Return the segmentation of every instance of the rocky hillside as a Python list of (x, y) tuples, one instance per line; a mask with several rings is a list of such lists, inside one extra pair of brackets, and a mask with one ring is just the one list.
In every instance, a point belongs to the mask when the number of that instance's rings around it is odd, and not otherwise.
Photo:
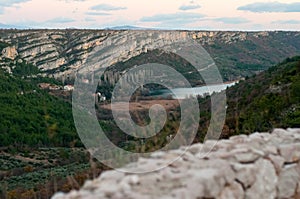
[[(227, 107), (226, 112), (226, 119), (222, 134), (222, 138), (227, 138), (234, 135), (243, 134), (249, 134), (253, 132), (263, 132), (275, 128), (300, 128), (300, 57), (297, 56), (292, 58), (288, 58), (279, 64), (278, 64), (259, 74), (241, 81), (237, 84), (227, 89), (226, 92)], [(196, 141), (202, 141), (204, 133), (205, 134), (210, 123), (210, 111), (211, 101), (209, 97), (204, 99), (200, 97), (199, 102), (201, 112), (200, 123), (198, 134)]]
[[(58, 78), (65, 78), (73, 76), (76, 71), (86, 60), (92, 50), (97, 46), (101, 46), (106, 39), (114, 37), (122, 32), (123, 35), (130, 34), (130, 31), (96, 30), (70, 30), (0, 30), (0, 41), (9, 44), (10, 47), (6, 48), (2, 53), (4, 57), (15, 59), (21, 58), (35, 65), (42, 70), (44, 74)], [(198, 41), (208, 51), (219, 67), (226, 81), (253, 74), (269, 67), (287, 57), (294, 56), (300, 53), (300, 32), (216, 32), (198, 31), (196, 32), (186, 32), (188, 36)], [(147, 46), (149, 42), (146, 41), (135, 47), (132, 52), (126, 55), (126, 60), (140, 55), (140, 53), (147, 52)], [(117, 43), (117, 39), (112, 41)]]
[(256, 199), (260, 198), (269, 199), (273, 199), (300, 198), (300, 129), (290, 129), (286, 130), (276, 129), (271, 133), (257, 133), (247, 136), (243, 135), (231, 137), (230, 139), (217, 141), (209, 140), (202, 144), (197, 144), (190, 147), (181, 147), (179, 150), (154, 153), (151, 158), (145, 159), (141, 159), (137, 162), (129, 166), (137, 171), (142, 170), (147, 170), (169, 161), (183, 152), (186, 151), (181, 157), (170, 165), (160, 170), (144, 174), (134, 174), (111, 171), (104, 172), (98, 179), (86, 182), (81, 191), (73, 191), (66, 195), (59, 193), (54, 196), (53, 199), (81, 199), (88, 198), (93, 199), (100, 198), (131, 199), (135, 198), (139, 199), (144, 198), (176, 198), (202, 199), (206, 198), (225, 199)]
[(223, 133), (228, 135), (245, 133), (248, 134), (257, 131), (266, 131), (273, 128), (289, 128), (287, 127), (299, 128), (300, 122), (300, 56), (296, 57), (290, 58), (260, 74), (241, 82), (235, 86), (228, 89), (227, 92), (227, 102), (228, 106), (226, 120), (226, 125)]
[[(38, 75), (39, 71), (36, 67), (31, 64), (27, 64), (20, 58), (16, 61), (12, 60), (17, 56), (16, 51), (8, 49), (12, 49), (5, 44), (0, 44), (0, 50), (7, 56), (0, 61), (0, 132), (0, 147), (6, 147), (11, 146), (18, 147), (26, 145), (31, 147), (44, 146), (70, 146), (71, 141), (78, 140), (72, 116), (71, 104), (65, 100), (70, 98), (64, 100), (53, 96), (56, 93), (60, 93), (62, 97), (65, 95), (70, 96), (69, 92), (61, 89), (60, 83), (51, 78), (42, 77)], [(40, 85), (50, 85), (55, 88), (42, 89)]]

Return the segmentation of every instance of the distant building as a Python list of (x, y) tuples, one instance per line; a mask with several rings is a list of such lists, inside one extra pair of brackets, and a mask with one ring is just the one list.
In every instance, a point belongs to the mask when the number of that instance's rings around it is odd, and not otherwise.
[(98, 102), (102, 102), (106, 101), (106, 97), (102, 94), (99, 92), (98, 92), (96, 96), (97, 96), (97, 98)]
[(54, 84), (46, 83), (39, 83), (38, 85), (40, 89), (47, 90), (45, 89), (54, 90), (61, 90), (62, 87)]
[(50, 85), (49, 88), (49, 90), (60, 90), (62, 88), (60, 86), (56, 85)]
[(66, 85), (62, 88), (67, 91), (71, 91), (74, 90), (74, 86), (72, 85)]
[(37, 86), (39, 86), (39, 88), (44, 89), (49, 89), (50, 85), (49, 83), (41, 83)]

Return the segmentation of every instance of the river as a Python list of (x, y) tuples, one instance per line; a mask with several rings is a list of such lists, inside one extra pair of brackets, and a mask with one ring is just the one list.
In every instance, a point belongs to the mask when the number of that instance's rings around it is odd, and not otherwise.
[(168, 89), (164, 89), (153, 91), (150, 92), (150, 95), (154, 97), (158, 97), (167, 98), (171, 95), (173, 99), (182, 99), (186, 98), (190, 96), (195, 96), (199, 95), (201, 96), (210, 95), (215, 92), (220, 92), (224, 90), (229, 87), (233, 86), (234, 85), (239, 82), (227, 82), (229, 83), (217, 84), (213, 85), (196, 87), (190, 88), (177, 88), (169, 90)]

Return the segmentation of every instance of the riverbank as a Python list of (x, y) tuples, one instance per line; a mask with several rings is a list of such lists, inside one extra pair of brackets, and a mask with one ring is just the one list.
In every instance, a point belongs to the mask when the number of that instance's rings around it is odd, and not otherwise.
[(203, 86), (188, 88), (177, 88), (169, 90), (167, 89), (163, 89), (150, 92), (150, 96), (155, 97), (167, 98), (180, 99), (189, 98), (187, 97), (194, 96), (194, 97), (199, 96), (203, 97), (209, 95), (210, 95), (216, 92), (220, 92), (224, 90), (229, 87), (233, 86), (239, 82), (240, 81), (233, 81), (229, 82), (226, 82), (222, 84), (214, 84)]

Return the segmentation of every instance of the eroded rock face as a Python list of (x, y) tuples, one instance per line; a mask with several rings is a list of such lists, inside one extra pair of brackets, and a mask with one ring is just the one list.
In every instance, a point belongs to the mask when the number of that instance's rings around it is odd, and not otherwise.
[(46, 74), (52, 74), (56, 77), (60, 77), (64, 75), (73, 74), (85, 61), (89, 53), (90, 52), (111, 34), (118, 34), (118, 30), (114, 32), (110, 31), (85, 31), (63, 30), (18, 30), (14, 31), (4, 30), (0, 32), (0, 40), (9, 44), (14, 44), (18, 52), (20, 57), (29, 63), (34, 64)]
[(208, 145), (216, 141), (208, 141), (203, 144), (196, 144), (190, 147), (182, 147), (175, 151), (171, 151), (156, 153), (150, 158), (144, 159), (140, 159), (135, 165), (136, 170), (155, 164), (159, 165), (163, 162), (167, 162), (179, 151), (188, 149), (183, 156), (169, 166), (154, 172), (142, 174), (136, 174), (122, 173), (114, 170), (104, 172), (99, 178), (92, 181), (87, 181), (80, 191), (73, 191), (68, 194), (58, 193), (52, 199), (117, 198), (123, 199), (130, 198), (183, 198), (196, 199), (205, 198), (228, 199), (241, 199), (245, 198), (249, 199), (268, 198), (297, 198), (300, 194), (300, 164), (298, 157), (300, 141), (299, 139), (300, 129), (291, 129), (285, 130), (279, 129), (275, 129), (273, 133), (254, 134), (249, 136), (242, 135), (233, 137), (229, 140), (221, 140), (216, 144), (211, 152), (207, 154)]
[(13, 60), (18, 56), (18, 52), (15, 46), (11, 46), (13, 47), (7, 47), (2, 50), (2, 57)]
[[(60, 78), (75, 74), (80, 67), (83, 66), (92, 51), (97, 47), (102, 46), (105, 41), (119, 35), (125, 34), (130, 35), (133, 31), (88, 30), (0, 30), (0, 41), (13, 45), (16, 51), (7, 51), (10, 58), (14, 58), (17, 50), (20, 58), (31, 64), (35, 65), (42, 70), (44, 74)], [(234, 59), (239, 59), (244, 63), (253, 63), (251, 64), (266, 66), (266, 60), (261, 61), (261, 57), (268, 57), (269, 62), (268, 67), (281, 61), (281, 57), (291, 57), (297, 55), (299, 51), (299, 33), (295, 32), (249, 32), (215, 31), (180, 31), (184, 34), (200, 43), (216, 61), (217, 65), (220, 64), (219, 67), (230, 68), (239, 63), (231, 61)], [(147, 51), (150, 47), (156, 46), (155, 42), (145, 38), (144, 40), (124, 54), (119, 58), (125, 57), (127, 60), (140, 54)], [(267, 45), (282, 49), (275, 53), (273, 48), (266, 49)], [(254, 56), (249, 56), (249, 50), (255, 50)], [(225, 60), (218, 56), (222, 54), (228, 56)], [(122, 38), (117, 39), (112, 42), (122, 42)], [(113, 63), (119, 59), (114, 59)], [(122, 49), (116, 49), (117, 52)]]

